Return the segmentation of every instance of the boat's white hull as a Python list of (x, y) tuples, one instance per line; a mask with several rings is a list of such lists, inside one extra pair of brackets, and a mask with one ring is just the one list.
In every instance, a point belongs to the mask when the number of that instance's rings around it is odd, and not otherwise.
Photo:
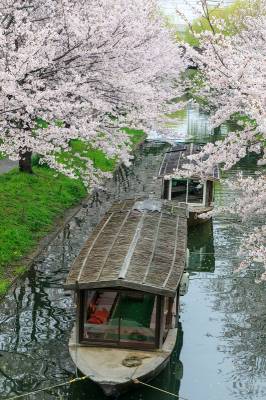
[[(201, 206), (203, 207), (197, 206), (199, 207), (192, 207), (190, 206), (188, 207), (189, 213), (188, 225), (191, 226), (198, 225), (204, 223), (209, 220), (210, 220), (211, 217), (209, 215), (206, 219), (206, 215), (204, 218), (204, 215), (213, 210), (213, 207), (209, 206), (207, 207)], [(203, 218), (200, 217), (203, 216)]]
[[(77, 344), (75, 340), (75, 332), (73, 331), (72, 336), (69, 342), (69, 351), (74, 362), (81, 373), (89, 378), (100, 386), (106, 395), (111, 396), (117, 395), (125, 392), (134, 386), (138, 386), (134, 382), (135, 379), (142, 381), (148, 381), (152, 379), (161, 372), (168, 362), (175, 345), (177, 336), (177, 329), (170, 329), (162, 349), (153, 351), (146, 351), (100, 347), (91, 346), (91, 347)], [(122, 363), (127, 357), (137, 357), (141, 365), (128, 367)]]
[[(137, 382), (135, 383), (133, 379), (131, 379), (126, 382), (118, 384), (114, 382), (97, 382), (92, 379), (92, 380), (100, 386), (106, 396), (109, 396), (116, 397), (130, 390), (133, 390), (137, 388)], [(147, 382), (150, 381), (158, 375), (166, 366), (170, 359), (170, 357), (169, 357), (163, 361), (154, 371), (151, 371), (144, 376), (142, 376), (138, 378), (134, 378), (134, 379), (138, 379), (143, 382)]]

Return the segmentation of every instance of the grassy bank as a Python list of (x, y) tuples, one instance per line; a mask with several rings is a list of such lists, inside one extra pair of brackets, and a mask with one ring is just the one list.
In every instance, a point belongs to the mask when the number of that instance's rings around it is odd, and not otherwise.
[(137, 130), (126, 128), (124, 128), (124, 130), (129, 136), (131, 140), (133, 148), (140, 143), (145, 139), (146, 135), (142, 130)]
[(65, 210), (73, 205), (86, 195), (85, 189), (80, 181), (70, 179), (61, 175), (54, 178), (54, 171), (44, 168), (35, 167), (33, 175), (23, 173), (19, 173), (17, 169), (6, 174), (0, 176), (0, 218), (1, 222), (0, 229), (0, 294), (3, 294), (8, 287), (13, 277), (23, 272), (24, 267), (20, 262), (21, 258), (27, 254), (38, 242), (43, 237), (49, 232), (56, 217), (62, 215)]
[[(37, 246), (40, 239), (46, 236), (53, 228), (56, 219), (63, 215), (66, 210), (80, 201), (87, 193), (81, 181), (77, 180), (73, 180), (62, 175), (58, 174), (48, 168), (35, 166), (33, 175), (21, 173), (16, 169), (0, 176), (0, 291), (0, 296), (5, 294), (14, 278), (22, 274), (26, 268), (22, 260), (28, 254)], [(96, 167), (106, 171), (113, 171), (116, 165), (115, 160), (108, 160), (100, 150), (96, 151), (86, 149), (88, 157), (92, 159)], [(145, 137), (144, 133), (140, 131), (127, 130), (132, 142), (132, 147), (143, 141)], [(76, 149), (85, 150), (80, 147), (80, 143), (75, 143)]]
[[(83, 167), (84, 163), (77, 157), (77, 153), (78, 154), (83, 157), (91, 159), (93, 161), (95, 168), (100, 169), (105, 172), (113, 171), (116, 165), (116, 159), (112, 159), (106, 158), (105, 154), (101, 150), (97, 150), (93, 149), (87, 144), (79, 140), (75, 140), (71, 142), (71, 152), (61, 154), (59, 157), (60, 162), (64, 163), (67, 165)], [(133, 148), (144, 140), (146, 134), (141, 130), (133, 130), (128, 128), (124, 128), (124, 130), (130, 138), (132, 148)]]

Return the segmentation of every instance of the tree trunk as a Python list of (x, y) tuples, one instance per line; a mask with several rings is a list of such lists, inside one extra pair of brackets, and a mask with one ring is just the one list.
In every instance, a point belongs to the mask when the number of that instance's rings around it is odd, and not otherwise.
[(22, 172), (31, 173), (29, 174), (33, 173), (32, 168), (32, 152), (30, 151), (21, 151), (20, 153), (19, 166), (19, 170)]

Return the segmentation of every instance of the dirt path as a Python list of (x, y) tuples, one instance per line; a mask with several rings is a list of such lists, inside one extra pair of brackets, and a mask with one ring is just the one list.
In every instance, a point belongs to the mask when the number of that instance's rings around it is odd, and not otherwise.
[(8, 172), (14, 168), (18, 165), (18, 163), (17, 161), (13, 161), (6, 159), (2, 160), (0, 160), (0, 174), (2, 174)]

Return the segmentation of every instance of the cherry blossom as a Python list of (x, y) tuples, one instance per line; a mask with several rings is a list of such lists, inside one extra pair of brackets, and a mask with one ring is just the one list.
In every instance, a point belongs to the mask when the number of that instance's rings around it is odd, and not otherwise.
[[(83, 160), (86, 168), (61, 164), (58, 155), (63, 151), (68, 151), (71, 139), (83, 140), (93, 148), (99, 148), (109, 157), (118, 159), (127, 164), (130, 160), (129, 143), (128, 136), (120, 129), (126, 126), (150, 129), (162, 121), (162, 115), (173, 108), (169, 101), (181, 94), (178, 82), (179, 73), (185, 69), (182, 52), (175, 42), (174, 36), (165, 26), (155, 0), (134, 0), (130, 2), (123, 0), (93, 0), (89, 1), (83, 0), (1, 0), (0, 9), (0, 150), (11, 158), (21, 160), (21, 168), (31, 170), (30, 159), (33, 152), (42, 155), (41, 160), (51, 167), (72, 177), (82, 176), (85, 182), (96, 185), (103, 174), (96, 170), (90, 160)], [(36, 124), (37, 118), (50, 122), (47, 128), (39, 129)]]
[[(255, 261), (261, 263), (265, 266), (266, 264), (266, 248), (265, 244), (266, 240), (266, 226), (264, 225), (261, 227), (256, 227), (252, 233), (248, 235), (245, 235), (245, 240), (243, 240), (239, 253), (240, 256), (243, 256), (243, 260), (240, 264), (237, 270), (238, 272), (242, 269), (246, 268)], [(262, 273), (259, 279), (257, 279), (257, 282), (266, 281), (266, 272)]]
[[(216, 127), (233, 117), (238, 119), (239, 130), (231, 132), (222, 140), (207, 144), (199, 154), (190, 156), (188, 163), (184, 166), (185, 170), (174, 172), (181, 175), (200, 176), (203, 180), (207, 178), (214, 166), (218, 165), (225, 170), (229, 169), (250, 152), (256, 152), (259, 158), (258, 164), (262, 166), (266, 163), (265, 147), (266, 135), (266, 2), (261, 0), (257, 11), (257, 1), (249, 1), (249, 7), (252, 12), (239, 14), (239, 19), (233, 21), (236, 28), (236, 34), (229, 36), (224, 33), (225, 22), (212, 17), (205, 0), (200, 0), (204, 16), (208, 19), (211, 29), (196, 35), (200, 43), (200, 51), (184, 43), (187, 55), (197, 68), (202, 78), (200, 87), (194, 88), (198, 94), (207, 100), (212, 126)], [(265, 251), (266, 246), (265, 227), (265, 206), (266, 180), (264, 174), (260, 176), (246, 178), (240, 177), (231, 184), (234, 190), (241, 193), (234, 203), (227, 207), (228, 211), (239, 215), (245, 220), (249, 218), (255, 219), (259, 216), (258, 226), (251, 235), (244, 240), (242, 254), (247, 254), (247, 259), (240, 265), (245, 266), (252, 260), (262, 262), (266, 269)], [(261, 278), (266, 280), (265, 273)]]

